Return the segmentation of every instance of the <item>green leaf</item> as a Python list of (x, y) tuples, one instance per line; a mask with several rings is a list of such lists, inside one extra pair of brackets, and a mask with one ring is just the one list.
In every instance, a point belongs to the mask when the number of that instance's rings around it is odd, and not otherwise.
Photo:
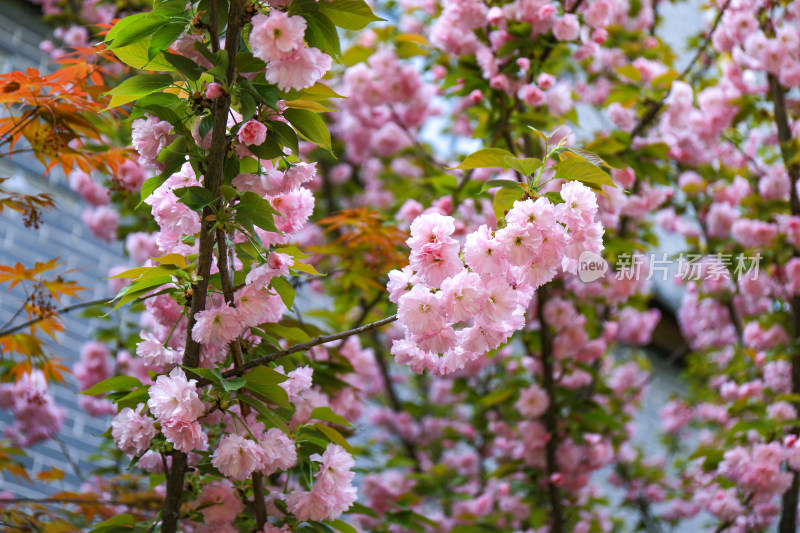
[(246, 382), (245, 387), (247, 390), (260, 396), (270, 403), (277, 406), (289, 409), (291, 405), (289, 401), (288, 395), (284, 389), (277, 384), (267, 385), (255, 382), (251, 382), (245, 375)]
[(223, 176), (226, 184), (231, 183), (234, 178), (239, 174), (240, 165), (238, 157), (226, 157), (223, 163)]
[(214, 368), (210, 372), (215, 375), (219, 381), (224, 390), (227, 392), (238, 390), (245, 386), (246, 382), (245, 378), (241, 377), (234, 377), (227, 379), (223, 377), (218, 369)]
[(596, 190), (600, 190), (605, 185), (616, 187), (610, 175), (599, 167), (592, 163), (584, 159), (568, 159), (559, 163), (555, 166), (556, 170), (555, 179), (559, 179), (579, 181)]
[(292, 125), (301, 136), (310, 141), (332, 152), (330, 133), (324, 121), (318, 114), (302, 109), (289, 109), (284, 110), (283, 115)]
[(271, 121), (268, 125), (270, 132), (274, 134), (276, 140), (283, 146), (289, 147), (295, 154), (299, 153), (299, 145), (297, 133), (286, 123), (279, 121)]
[(344, 417), (333, 412), (330, 407), (317, 407), (312, 412), (309, 419), (316, 419), (334, 423), (345, 426), (353, 427), (353, 425)]
[(680, 78), (680, 73), (674, 69), (669, 69), (664, 73), (656, 77), (652, 80), (651, 85), (655, 88), (667, 88), (671, 86), (673, 82)]
[(508, 187), (512, 188), (521, 186), (518, 182), (512, 180), (504, 179), (494, 179), (483, 183), (481, 188), (481, 192), (485, 192), (490, 189), (498, 187)]
[(378, 514), (372, 509), (362, 504), (355, 502), (346, 513), (351, 514), (360, 514), (374, 518), (378, 519)]
[(480, 399), (480, 404), (485, 407), (488, 407), (502, 402), (506, 400), (512, 396), (514, 392), (513, 387), (508, 389), (504, 389), (496, 390), (485, 396)]
[(497, 167), (507, 168), (506, 157), (514, 158), (513, 154), (506, 150), (497, 148), (484, 148), (473, 153), (467, 156), (461, 164), (453, 168), (462, 169), (489, 168)]
[(118, 514), (109, 519), (99, 523), (94, 526), (89, 533), (114, 533), (135, 531), (134, 518), (131, 514), (125, 514)]
[(362, 0), (334, 0), (319, 3), (319, 10), (327, 15), (327, 16), (335, 25), (345, 29), (356, 30), (361, 30), (371, 22), (385, 20), (376, 16), (372, 11), (368, 4)]
[(192, 60), (187, 57), (181, 55), (165, 52), (164, 57), (165, 61), (171, 65), (181, 74), (190, 81), (197, 81), (202, 74), (200, 67)]
[(281, 98), (285, 100), (295, 100), (300, 99), (316, 101), (323, 101), (332, 98), (345, 98), (345, 97), (337, 93), (327, 85), (318, 81), (314, 86), (299, 90), (291, 90), (282, 94)]
[(554, 192), (547, 192), (544, 196), (549, 199), (551, 203), (555, 204), (564, 203), (564, 201), (560, 194), (561, 193), (556, 191)]
[(236, 70), (241, 73), (250, 72), (262, 72), (266, 67), (266, 63), (260, 59), (256, 58), (249, 52), (237, 52), (235, 59)]
[(264, 385), (272, 385), (284, 382), (289, 378), (286, 375), (276, 371), (270, 367), (264, 366), (259, 366), (245, 374), (244, 377), (248, 382), (256, 383)]
[(112, 50), (142, 41), (150, 36), (157, 30), (165, 25), (169, 21), (166, 17), (149, 13), (138, 13), (123, 18), (117, 22), (107, 34), (105, 40), (107, 47)]
[(148, 59), (153, 59), (172, 45), (184, 31), (186, 27), (186, 23), (177, 23), (173, 22), (161, 26), (153, 33), (148, 44)]
[(111, 302), (117, 302), (111, 312), (138, 298), (142, 297), (156, 288), (172, 282), (172, 276), (168, 275), (158, 275), (142, 279), (123, 288)]
[(514, 202), (520, 199), (524, 193), (521, 188), (517, 187), (503, 187), (496, 193), (493, 202), (493, 207), (496, 218), (500, 220), (504, 218), (506, 212), (512, 208)]
[(262, 160), (270, 160), (284, 155), (283, 149), (272, 134), (268, 134), (264, 143), (260, 145), (251, 145), (247, 147), (249, 151)]
[(237, 393), (237, 399), (246, 403), (255, 409), (272, 427), (276, 427), (282, 431), (287, 435), (291, 436), (291, 432), (285, 422), (275, 411), (268, 407), (261, 401), (245, 394)]
[(308, 334), (298, 327), (289, 327), (273, 323), (264, 324), (259, 327), (264, 330), (264, 331), (273, 335), (279, 337), (289, 340), (300, 342), (307, 342), (311, 340)]
[(81, 394), (93, 396), (113, 391), (127, 391), (136, 387), (143, 386), (140, 380), (131, 376), (115, 376), (104, 380), (81, 392)]
[(185, 160), (187, 146), (186, 139), (182, 137), (178, 137), (166, 147), (160, 151), (157, 157), (157, 162), (166, 163), (176, 158), (181, 160), (181, 165)]
[(327, 524), (339, 531), (343, 533), (359, 533), (354, 527), (347, 523), (341, 520), (331, 520), (322, 522)]
[(306, 40), (309, 45), (315, 47), (332, 56), (337, 57), (341, 56), (341, 47), (337, 29), (333, 23), (324, 12), (320, 11), (304, 11), (303, 16), (306, 20), (307, 24), (305, 35)]
[(348, 443), (346, 439), (342, 436), (340, 432), (333, 428), (329, 426), (319, 423), (313, 424), (314, 428), (322, 433), (332, 442), (341, 446), (351, 453), (353, 452), (352, 446)]
[(127, 79), (110, 91), (103, 93), (113, 96), (105, 110), (120, 106), (152, 93), (162, 90), (171, 85), (173, 81), (171, 76), (166, 74), (140, 74)]
[(165, 58), (164, 56), (160, 54), (153, 58), (148, 58), (148, 41), (145, 40), (122, 47), (113, 50), (113, 53), (124, 63), (136, 69), (145, 70), (168, 71), (174, 71), (175, 69)]
[(634, 82), (638, 83), (642, 82), (641, 73), (636, 67), (631, 64), (627, 64), (614, 69), (618, 74)]
[(127, 407), (134, 409), (141, 403), (146, 404), (149, 399), (149, 387), (145, 386), (142, 386), (119, 398), (114, 401), (118, 408), (119, 409), (123, 409)]
[(263, 230), (278, 233), (280, 233), (274, 223), (273, 215), (278, 214), (278, 212), (274, 210), (269, 202), (253, 192), (247, 191), (241, 194), (240, 201), (236, 207), (235, 220), (247, 229), (253, 232), (253, 226), (259, 227)]
[(291, 284), (284, 278), (279, 276), (272, 279), (270, 286), (279, 294), (287, 309), (291, 309), (295, 296), (295, 291)]
[(179, 201), (191, 209), (199, 212), (205, 207), (214, 204), (218, 199), (209, 191), (203, 187), (199, 186), (193, 186), (191, 187), (187, 187), (175, 189), (172, 191), (179, 199)]
[(526, 158), (520, 159), (513, 157), (506, 157), (504, 160), (509, 168), (513, 169), (525, 176), (528, 177), (541, 167), (543, 163), (539, 158)]

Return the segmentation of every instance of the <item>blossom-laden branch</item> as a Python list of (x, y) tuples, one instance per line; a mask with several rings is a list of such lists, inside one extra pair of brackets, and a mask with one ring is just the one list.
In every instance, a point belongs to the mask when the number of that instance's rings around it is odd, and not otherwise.
[[(197, 269), (200, 279), (193, 287), (191, 306), (187, 328), (187, 339), (182, 363), (189, 368), (199, 366), (201, 345), (192, 338), (192, 330), (196, 322), (196, 315), (205, 309), (213, 255), (214, 225), (214, 208), (221, 203), (219, 190), (223, 182), (223, 171), (228, 143), (226, 128), (231, 102), (230, 94), (225, 93), (214, 100), (212, 105), (213, 121), (213, 130), (207, 168), (204, 177), (203, 187), (216, 199), (215, 206), (209, 205), (204, 207), (202, 212)], [(181, 500), (184, 489), (184, 477), (187, 465), (187, 454), (180, 451), (173, 451), (171, 468), (167, 477), (167, 494), (164, 502), (162, 533), (175, 533), (178, 527)], [(228, 62), (224, 81), (231, 84), (234, 80), (235, 58), (238, 50), (244, 10), (246, 2), (242, 0), (232, 0), (229, 7), (227, 30), (225, 46)]]
[[(283, 350), (271, 353), (246, 362), (239, 367), (222, 373), (223, 378), (230, 378), (240, 376), (257, 367), (264, 365), (291, 354), (308, 350), (311, 348), (330, 342), (347, 338), (354, 335), (358, 335), (391, 323), (397, 320), (397, 315), (393, 315), (386, 318), (356, 328), (330, 335), (320, 336), (305, 343), (297, 344)], [(200, 386), (211, 384), (212, 382), (201, 377), (192, 375), (197, 381), (197, 385)]]

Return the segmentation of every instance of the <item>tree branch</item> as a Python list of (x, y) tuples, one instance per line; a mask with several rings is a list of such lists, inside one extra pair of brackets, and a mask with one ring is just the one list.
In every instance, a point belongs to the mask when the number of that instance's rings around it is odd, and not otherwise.
[[(254, 368), (268, 363), (290, 354), (306, 350), (325, 343), (346, 338), (353, 335), (357, 335), (385, 325), (397, 320), (397, 315), (393, 315), (384, 319), (342, 332), (325, 336), (320, 336), (305, 343), (295, 345), (283, 350), (271, 353), (244, 363), (240, 368), (236, 368), (222, 373), (223, 378), (229, 378), (239, 376)], [(203, 386), (211, 384), (210, 381), (197, 375), (192, 375), (192, 378), (197, 380), (197, 386)]]
[(48, 504), (58, 504), (69, 505), (76, 504), (104, 506), (114, 506), (123, 505), (131, 507), (144, 507), (148, 504), (157, 504), (161, 502), (161, 498), (149, 498), (138, 501), (110, 500), (93, 500), (77, 498), (57, 498), (53, 497), (45, 498), (34, 498), (21, 497), (17, 498), (0, 498), (0, 504), (15, 503)]
[[(221, 229), (217, 229), (216, 235), (217, 245), (217, 264), (220, 275), (222, 289), (225, 300), (228, 305), (235, 308), (233, 277), (228, 259), (229, 249), (227, 245), (227, 234)], [(251, 477), (253, 486), (253, 507), (258, 529), (263, 528), (267, 517), (264, 493), (263, 474), (259, 472), (254, 472)], [(230, 343), (233, 356), (234, 368), (238, 369), (243, 365), (243, 359), (241, 347), (238, 337)], [(243, 401), (239, 401), (241, 415), (245, 420), (250, 413), (250, 406)]]
[(552, 339), (548, 324), (545, 320), (544, 310), (547, 300), (548, 292), (547, 284), (537, 289), (537, 310), (540, 323), (542, 372), (543, 384), (549, 400), (549, 405), (543, 416), (543, 420), (549, 435), (545, 450), (546, 458), (548, 491), (552, 515), (552, 522), (551, 533), (564, 533), (565, 527), (560, 490), (551, 477), (558, 471), (556, 455), (559, 443), (557, 436), (558, 408), (556, 402), (556, 396), (552, 354)]
[[(711, 42), (712, 37), (718, 26), (731, 0), (727, 0), (718, 13), (702, 44), (698, 49), (695, 55), (679, 75), (676, 81), (683, 81), (705, 52)], [(652, 102), (642, 117), (631, 132), (631, 139), (641, 136), (647, 127), (655, 118), (663, 107), (665, 101), (669, 96), (671, 92), (672, 84), (670, 88), (660, 100)]]
[[(107, 304), (113, 297), (105, 297), (107, 298), (98, 299), (79, 303), (66, 306), (56, 310), (52, 314), (58, 315), (70, 312), (76, 310), (97, 305)], [(51, 317), (52, 315), (38, 317), (0, 331), (0, 337), (13, 334), (19, 331)]]
[[(215, 221), (211, 219), (215, 209), (220, 207), (219, 189), (223, 181), (224, 164), (228, 150), (227, 121), (231, 102), (230, 95), (226, 92), (212, 103), (213, 123), (213, 130), (207, 170), (202, 184), (217, 200), (215, 205), (205, 207), (202, 213), (197, 270), (200, 280), (192, 288), (192, 299), (187, 328), (187, 340), (182, 362), (185, 367), (197, 367), (199, 363), (201, 346), (192, 339), (192, 330), (196, 322), (196, 315), (205, 309), (213, 254), (214, 229)], [(163, 509), (162, 533), (176, 533), (180, 514), (181, 499), (184, 491), (184, 477), (187, 465), (187, 453), (172, 451), (172, 465), (167, 477), (167, 491)], [(235, 56), (238, 50), (245, 5), (245, 0), (230, 0), (225, 47), (228, 55), (228, 67), (226, 73), (226, 82), (230, 84), (234, 82), (235, 68)]]
[[(800, 164), (792, 161), (786, 145), (792, 141), (792, 136), (786, 106), (784, 91), (775, 75), (770, 73), (768, 77), (770, 94), (774, 107), (774, 116), (778, 132), (778, 139), (780, 143), (781, 152), (791, 184), (790, 193), (790, 208), (792, 216), (800, 216), (800, 201), (797, 190), (797, 182), (800, 177)], [(779, 533), (792, 533), (796, 531), (798, 501), (800, 497), (800, 472), (790, 469), (793, 474), (792, 484), (783, 497), (781, 517), (778, 529)], [(793, 394), (800, 394), (800, 354), (796, 348), (791, 351), (791, 378)], [(800, 338), (800, 296), (795, 295), (791, 299), (791, 316), (795, 341)], [(800, 433), (800, 427), (794, 427), (791, 432)], [(800, 409), (800, 402), (794, 401), (795, 409)], [(800, 255), (796, 249), (793, 255), (797, 257)]]
[[(381, 373), (384, 382), (384, 386), (390, 406), (395, 413), (402, 413), (404, 410), (400, 402), (391, 379), (386, 361), (384, 357), (384, 353), (377, 337), (376, 330), (372, 330), (371, 334), (375, 345), (374, 350), (375, 358)], [(404, 447), (408, 456), (414, 463), (414, 471), (418, 473), (421, 472), (421, 465), (417, 451), (414, 443), (408, 440), (402, 435), (398, 433), (398, 436)]]

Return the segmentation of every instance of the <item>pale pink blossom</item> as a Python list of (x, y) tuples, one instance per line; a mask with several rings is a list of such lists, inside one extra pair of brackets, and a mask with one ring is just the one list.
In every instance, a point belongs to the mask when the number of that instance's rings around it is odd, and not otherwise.
[(195, 317), (196, 321), (192, 329), (192, 337), (194, 341), (204, 345), (222, 346), (228, 343), (237, 337), (242, 331), (242, 327), (241, 318), (236, 308), (231, 307), (227, 304), (223, 304), (197, 313)]
[(283, 58), (270, 61), (267, 65), (266, 72), (266, 78), (269, 83), (276, 84), (282, 90), (294, 89), (298, 90), (313, 86), (331, 68), (332, 58), (315, 47), (303, 47)]
[(228, 434), (223, 436), (212, 456), (212, 464), (224, 475), (236, 481), (241, 481), (248, 478), (255, 471), (264, 467), (264, 450), (254, 441), (238, 434)]
[(231, 482), (227, 480), (220, 480), (218, 481), (213, 481), (203, 486), (200, 496), (195, 501), (195, 505), (200, 511), (206, 524), (232, 523), (243, 510), (243, 505), (241, 501), (238, 497)]
[(307, 24), (302, 16), (290, 16), (276, 9), (271, 9), (269, 15), (257, 14), (252, 19), (252, 30), (250, 34), (250, 43), (254, 56), (268, 62), (279, 59), (283, 59), (304, 46), (304, 36)]
[(115, 416), (111, 423), (111, 433), (115, 443), (119, 449), (131, 457), (139, 456), (149, 449), (151, 439), (156, 436), (156, 431), (154, 427), (153, 419), (140, 413), (144, 408), (144, 404), (139, 404), (135, 410), (127, 407), (121, 410), (117, 416)]
[(159, 376), (149, 390), (149, 399), (147, 403), (150, 410), (156, 418), (162, 421), (167, 420), (176, 420), (193, 421), (202, 416), (205, 410), (204, 406), (197, 393), (195, 379), (187, 380), (182, 368), (177, 367), (172, 370), (168, 376), (164, 375)]

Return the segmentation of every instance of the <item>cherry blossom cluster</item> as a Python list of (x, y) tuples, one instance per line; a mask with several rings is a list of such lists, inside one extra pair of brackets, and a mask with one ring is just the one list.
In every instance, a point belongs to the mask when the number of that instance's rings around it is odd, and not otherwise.
[(525, 324), (524, 314), (536, 288), (555, 278), (559, 272), (576, 272), (578, 258), (583, 251), (602, 251), (602, 226), (595, 220), (598, 208), (595, 196), (586, 186), (577, 182), (567, 182), (560, 188), (564, 203), (554, 204), (546, 197), (517, 201), (505, 217), (506, 226), (493, 232), (486, 225), (467, 235), (463, 245), (453, 238), (455, 228), (453, 218), (433, 213), (420, 216), (411, 224), (411, 236), (407, 242), (411, 249), (410, 264), (402, 270), (389, 272), (390, 300), (398, 304), (398, 318), (405, 330), (405, 338), (393, 342), (392, 353), (400, 364), (409, 364), (417, 373), (427, 369), (439, 374), (451, 373), (483, 354), (498, 347)]
[(58, 405), (50, 393), (47, 379), (41, 370), (35, 369), (23, 375), (13, 383), (0, 383), (0, 405), (14, 416), (14, 424), (6, 427), (3, 433), (17, 446), (26, 447), (51, 438), (59, 431), (64, 421), (66, 414), (64, 408)]
[(305, 45), (304, 37), (308, 23), (301, 15), (290, 16), (276, 9), (271, 9), (268, 15), (259, 14), (252, 17), (252, 28), (249, 39), (253, 55), (267, 62), (265, 74), (267, 81), (278, 86), (281, 90), (300, 89), (312, 86), (331, 68), (332, 58), (318, 49)]

